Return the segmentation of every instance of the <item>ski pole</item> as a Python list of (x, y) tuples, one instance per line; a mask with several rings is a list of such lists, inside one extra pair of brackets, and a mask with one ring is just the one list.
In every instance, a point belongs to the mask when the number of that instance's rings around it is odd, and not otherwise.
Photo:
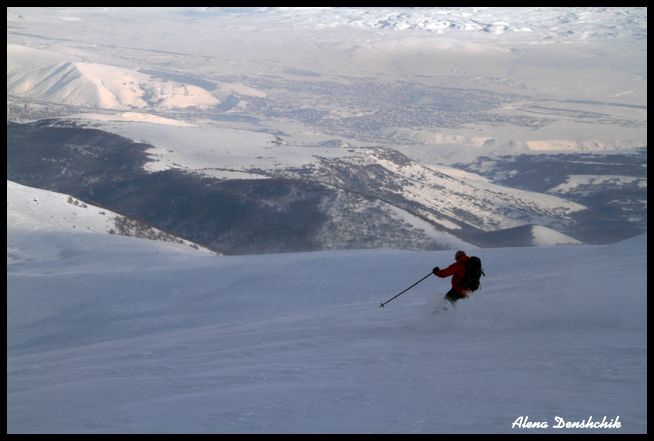
[(387, 301), (385, 302), (380, 304), (380, 308), (383, 308), (385, 304), (389, 303), (390, 302), (394, 299), (407, 291), (415, 286), (419, 283), (421, 282), (431, 275), (432, 275), (432, 272), (431, 272), (404, 290)]

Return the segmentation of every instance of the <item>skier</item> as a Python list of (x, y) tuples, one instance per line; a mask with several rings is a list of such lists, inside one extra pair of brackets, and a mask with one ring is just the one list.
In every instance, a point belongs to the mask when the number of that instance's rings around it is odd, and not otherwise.
[(452, 276), (452, 280), (451, 283), (452, 289), (445, 294), (444, 299), (448, 300), (453, 306), (457, 300), (468, 297), (469, 290), (461, 285), (465, 274), (466, 265), (465, 265), (469, 258), (464, 251), (458, 250), (455, 255), (455, 262), (445, 269), (441, 269), (438, 267), (433, 268), (433, 274), (442, 278)]

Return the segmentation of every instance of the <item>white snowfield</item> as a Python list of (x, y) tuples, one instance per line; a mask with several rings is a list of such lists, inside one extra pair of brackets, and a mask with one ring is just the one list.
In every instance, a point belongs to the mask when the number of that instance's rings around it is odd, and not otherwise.
[[(450, 311), (432, 314), (451, 280), (430, 277), (382, 309), (379, 305), (430, 272), (433, 267), (450, 265), (454, 252), (344, 251), (231, 257), (203, 255), (187, 247), (117, 236), (24, 230), (8, 232), (8, 251), (30, 250), (29, 257), (7, 262), (7, 429), (9, 433), (79, 432), (164, 433), (469, 433), (564, 432), (555, 428), (556, 416), (569, 421), (619, 419), (620, 429), (568, 429), (575, 432), (647, 433), (646, 234), (608, 246), (514, 248), (473, 250), (482, 260), (485, 272), (481, 289)], [(550, 424), (547, 429), (511, 428), (520, 416)]]

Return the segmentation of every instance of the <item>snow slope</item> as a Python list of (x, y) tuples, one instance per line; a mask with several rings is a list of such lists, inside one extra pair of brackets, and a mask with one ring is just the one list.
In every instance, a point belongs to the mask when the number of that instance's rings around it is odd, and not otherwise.
[[(7, 432), (71, 432), (336, 433), (467, 433), (562, 432), (553, 428), (556, 415), (570, 421), (619, 417), (622, 428), (596, 432), (647, 432), (646, 387), (646, 234), (613, 245), (473, 250), (482, 259), (486, 275), (481, 290), (449, 312), (431, 315), (450, 281), (431, 277), (380, 310), (377, 306), (438, 266), (450, 264), (453, 252), (346, 251), (232, 257), (203, 255), (190, 248), (132, 238), (89, 234), (72, 236), (50, 231), (22, 231), (8, 236), (8, 247), (33, 250), (32, 260), (8, 261), (7, 304)], [(511, 429), (512, 423), (520, 416), (549, 423), (550, 429)]]
[(571, 245), (578, 245), (582, 243), (579, 241), (566, 235), (546, 227), (538, 226), (532, 226), (532, 232), (534, 239), (534, 246), (539, 246)]
[[(215, 253), (192, 242), (176, 237), (103, 208), (87, 204), (69, 195), (26, 186), (7, 180), (7, 232), (8, 236), (18, 231), (52, 231), (69, 233), (116, 234), (130, 236), (156, 238), (163, 241), (174, 242), (193, 247), (209, 254)], [(12, 259), (17, 258), (8, 248), (8, 258)]]

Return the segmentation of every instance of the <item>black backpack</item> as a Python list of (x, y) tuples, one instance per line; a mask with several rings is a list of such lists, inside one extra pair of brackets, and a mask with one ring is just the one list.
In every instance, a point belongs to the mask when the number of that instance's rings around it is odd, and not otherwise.
[(486, 275), (482, 269), (481, 264), (481, 260), (475, 256), (471, 256), (467, 261), (465, 265), (466, 266), (465, 273), (464, 277), (461, 283), (461, 286), (471, 291), (475, 291), (480, 288), (480, 277)]

